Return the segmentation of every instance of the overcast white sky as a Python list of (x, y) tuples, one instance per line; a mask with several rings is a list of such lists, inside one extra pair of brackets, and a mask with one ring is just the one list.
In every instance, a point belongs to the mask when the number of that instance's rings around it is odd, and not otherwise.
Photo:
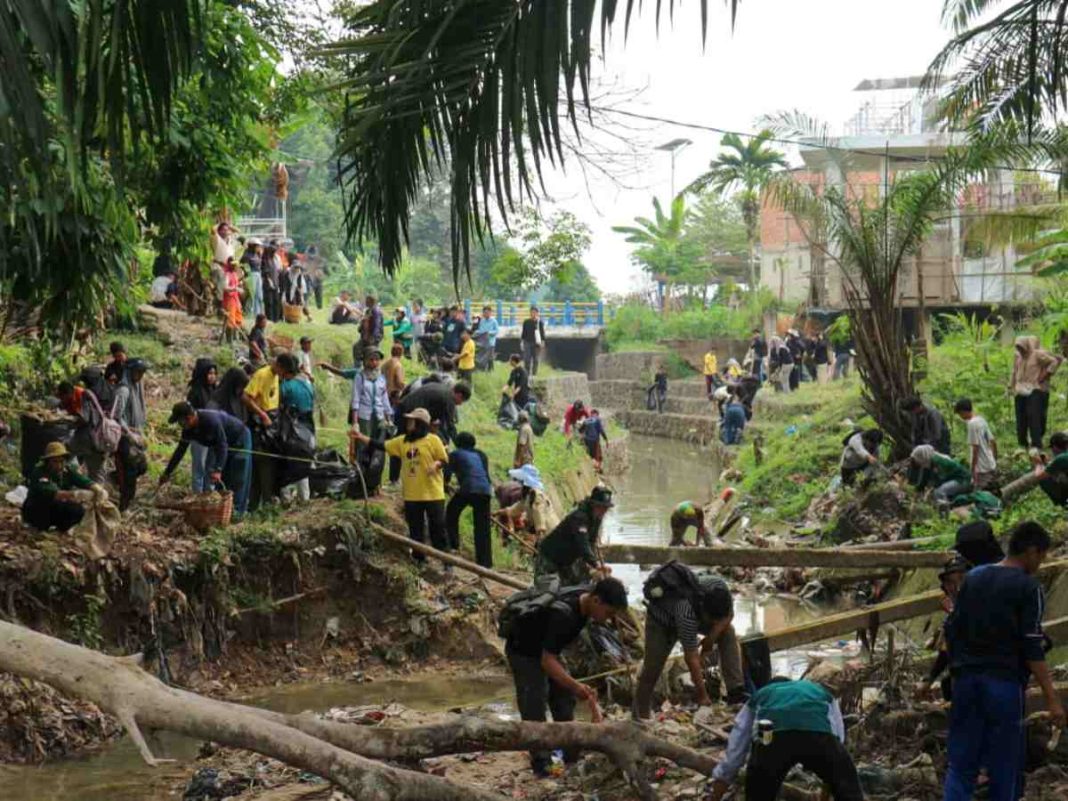
[[(707, 45), (701, 49), (698, 0), (690, 0), (677, 10), (673, 27), (664, 20), (658, 37), (653, 26), (654, 2), (646, 2), (644, 14), (632, 22), (629, 39), (624, 44), (621, 24), (610, 41), (605, 61), (596, 63), (595, 70), (602, 79), (644, 92), (626, 106), (637, 112), (740, 131), (751, 131), (759, 115), (795, 108), (832, 124), (836, 130), (861, 104), (852, 90), (862, 79), (919, 75), (950, 35), (940, 22), (942, 0), (743, 0), (733, 36), (727, 10), (715, 0), (711, 2)], [(592, 202), (575, 164), (547, 181), (555, 206), (573, 211), (593, 229), (593, 245), (585, 261), (605, 293), (634, 291), (642, 282), (641, 271), (630, 263), (628, 245), (610, 226), (629, 223), (635, 215), (651, 214), (651, 197), (670, 198), (670, 155), (651, 148), (676, 137), (687, 137), (695, 143), (676, 157), (676, 187), (682, 187), (701, 172), (717, 150), (720, 135), (662, 125), (641, 133), (650, 148), (640, 159), (639, 172), (626, 179), (631, 188), (621, 188), (606, 180), (591, 180)]]

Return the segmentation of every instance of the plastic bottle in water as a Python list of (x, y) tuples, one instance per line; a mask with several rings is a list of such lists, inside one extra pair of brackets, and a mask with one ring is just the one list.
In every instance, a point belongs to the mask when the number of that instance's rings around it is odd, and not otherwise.
[(563, 775), (565, 771), (565, 764), (563, 751), (558, 749), (553, 751), (551, 755), (551, 762), (549, 772), (553, 777), (558, 777)]

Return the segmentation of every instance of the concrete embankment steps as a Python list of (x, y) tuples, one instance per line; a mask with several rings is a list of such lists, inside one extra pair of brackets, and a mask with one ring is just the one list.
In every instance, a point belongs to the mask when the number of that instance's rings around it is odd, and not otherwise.
[(629, 430), (635, 433), (680, 440), (706, 445), (716, 441), (716, 419), (711, 413), (703, 416), (675, 414), (641, 410), (618, 410), (615, 414), (616, 419)]

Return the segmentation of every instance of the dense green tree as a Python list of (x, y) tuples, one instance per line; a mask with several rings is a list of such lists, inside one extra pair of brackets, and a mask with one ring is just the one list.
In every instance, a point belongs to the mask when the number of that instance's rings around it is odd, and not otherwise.
[(589, 302), (596, 302), (602, 298), (602, 293), (594, 278), (582, 262), (573, 262), (556, 271), (551, 279), (537, 292), (537, 300), (556, 301)]
[(748, 243), (749, 271), (749, 288), (754, 291), (758, 285), (755, 250), (759, 235), (761, 193), (771, 178), (776, 168), (784, 168), (786, 164), (784, 155), (768, 146), (768, 141), (775, 135), (769, 130), (765, 130), (745, 141), (735, 133), (727, 134), (721, 140), (722, 152), (710, 162), (709, 169), (690, 184), (685, 191), (689, 193), (699, 193), (710, 189), (724, 196), (732, 196), (739, 206), (745, 223)]
[(636, 217), (634, 226), (614, 226), (613, 230), (624, 235), (627, 242), (635, 246), (631, 258), (657, 280), (672, 285), (680, 284), (687, 285), (695, 279), (695, 270), (699, 268), (701, 261), (700, 246), (697, 241), (686, 236), (686, 229), (692, 213), (687, 209), (684, 195), (680, 194), (672, 200), (669, 213), (665, 214), (658, 198), (653, 198), (654, 218)]
[[(450, 165), (450, 259), (458, 275), (494, 216), (504, 220), (523, 197), (534, 195), (543, 162), (563, 162), (565, 129), (580, 125), (582, 106), (588, 105), (590, 73), (597, 23), (603, 40), (610, 26), (624, 16), (628, 24), (639, 2), (575, 0), (378, 0), (354, 7), (346, 22), (351, 35), (330, 48), (344, 63), (350, 95), (341, 128), (339, 154), (348, 191), (347, 230), (355, 240), (377, 240), (382, 267), (391, 272), (402, 261), (408, 239), (409, 223), (423, 184), (444, 162)], [(675, 9), (675, 0), (656, 4), (656, 16)], [(701, 0), (701, 31), (707, 28), (708, 0)], [(740, 0), (725, 0), (734, 16)]]

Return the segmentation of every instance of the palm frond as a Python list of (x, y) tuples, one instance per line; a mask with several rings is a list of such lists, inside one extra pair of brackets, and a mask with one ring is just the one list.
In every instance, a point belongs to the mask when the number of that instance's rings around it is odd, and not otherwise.
[[(461, 266), (468, 264), (471, 244), (490, 230), (494, 215), (505, 222), (518, 201), (536, 195), (545, 163), (563, 163), (562, 124), (569, 123), (577, 130), (581, 108), (587, 105), (597, 0), (377, 0), (352, 12), (347, 23), (353, 35), (324, 51), (344, 63), (348, 95), (337, 152), (346, 199), (346, 226), (350, 240), (376, 239), (382, 267), (391, 273), (400, 262), (407, 240), (410, 211), (421, 184), (431, 179), (433, 169), (448, 164), (451, 191), (453, 276), (458, 280)], [(602, 40), (622, 12), (625, 33), (637, 6), (636, 0), (603, 0), (600, 17)], [(676, 0), (657, 4), (656, 21), (664, 9), (671, 13)], [(707, 0), (701, 0), (702, 29), (707, 17)], [(740, 0), (724, 0), (734, 13)]]

